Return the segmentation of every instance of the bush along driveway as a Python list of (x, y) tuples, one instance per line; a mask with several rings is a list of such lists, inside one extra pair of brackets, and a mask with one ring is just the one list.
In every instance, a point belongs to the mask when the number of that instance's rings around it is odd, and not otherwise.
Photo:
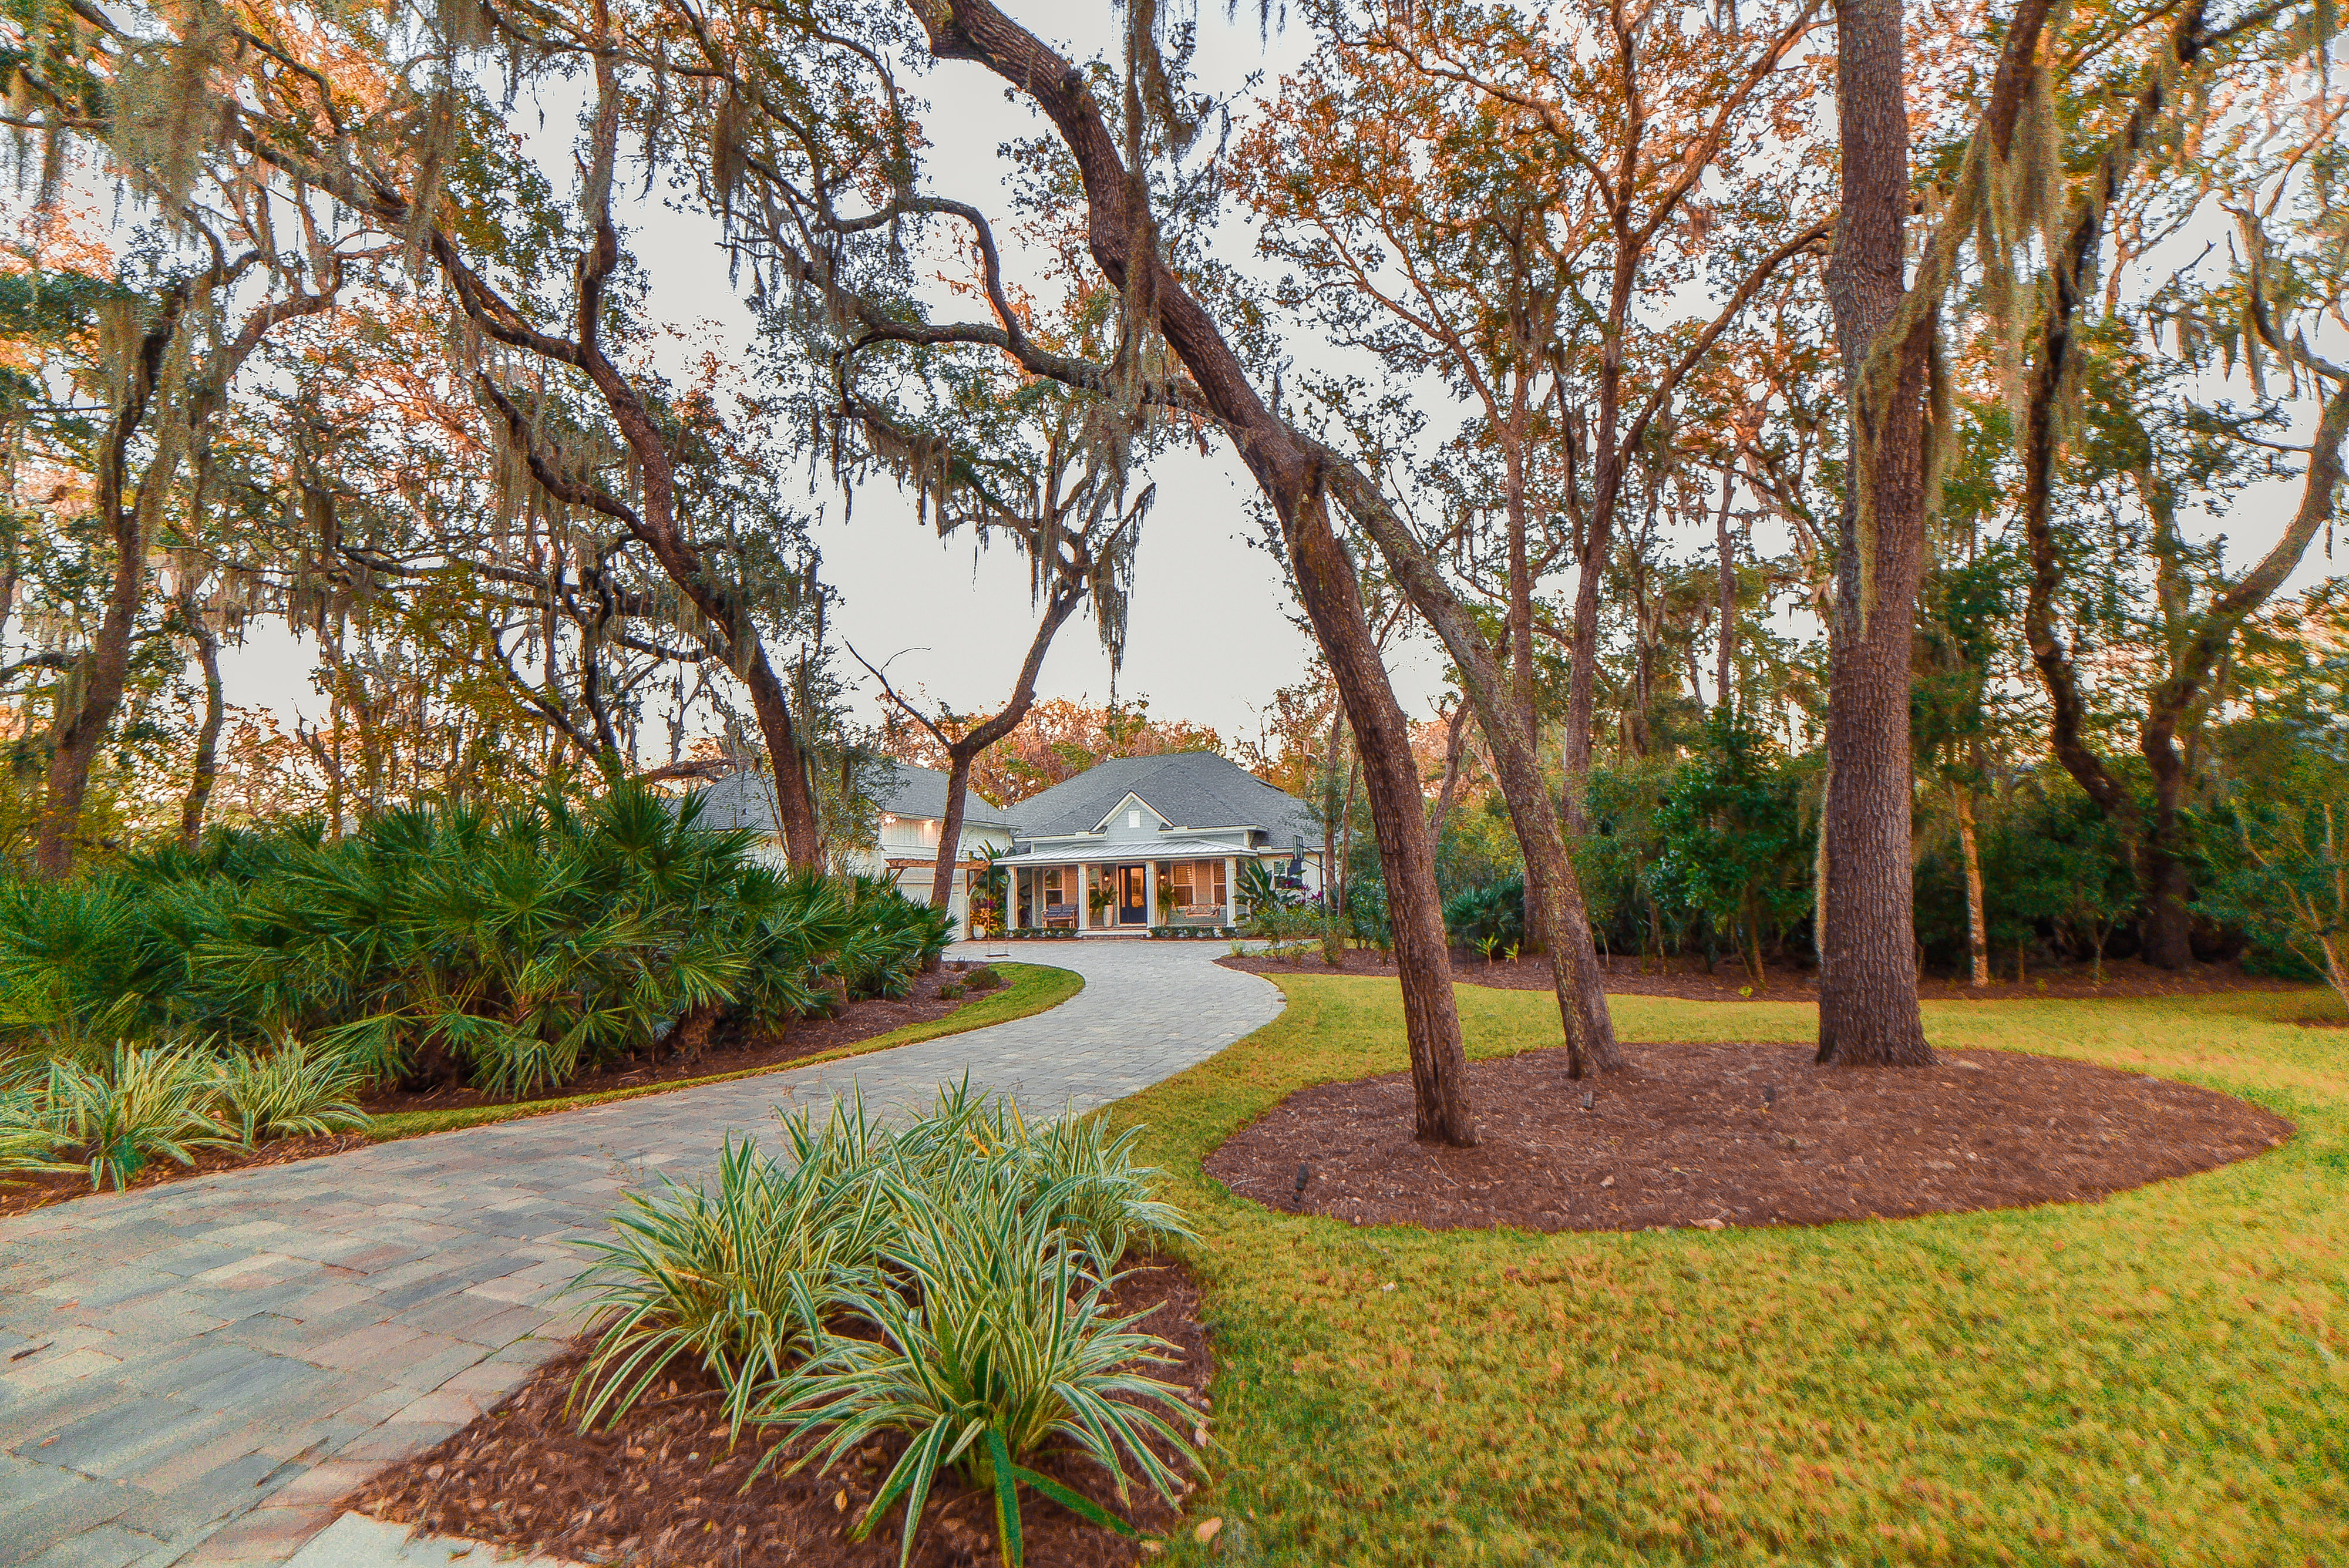
[(332, 1518), (331, 1505), (385, 1461), (434, 1443), (516, 1387), (574, 1326), (549, 1298), (582, 1267), (573, 1239), (598, 1231), (622, 1189), (656, 1175), (698, 1176), (731, 1131), (764, 1132), (770, 1111), (860, 1092), (871, 1105), (928, 1101), (943, 1081), (1014, 1094), (1031, 1113), (1106, 1104), (1202, 1061), (1277, 1015), (1281, 998), (1267, 981), (1218, 968), (1204, 944), (1065, 944), (1050, 956), (1086, 977), (1085, 990), (1050, 1012), (845, 1061), (382, 1145), (350, 1154), (96, 1197), (0, 1222), (0, 1565), (282, 1561)]

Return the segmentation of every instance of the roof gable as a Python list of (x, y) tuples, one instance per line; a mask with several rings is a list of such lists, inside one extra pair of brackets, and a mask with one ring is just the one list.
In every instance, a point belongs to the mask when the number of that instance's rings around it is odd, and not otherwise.
[(1131, 794), (1170, 827), (1195, 829), (1247, 827), (1261, 831), (1280, 846), (1320, 833), (1312, 808), (1218, 755), (1206, 752), (1108, 760), (1010, 808), (1015, 831), (1023, 838), (1089, 835), (1102, 832)]

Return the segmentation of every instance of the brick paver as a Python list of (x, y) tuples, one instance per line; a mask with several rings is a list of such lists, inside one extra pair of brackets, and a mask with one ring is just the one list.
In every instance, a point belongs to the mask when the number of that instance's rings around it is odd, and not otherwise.
[(1140, 1090), (1211, 1054), (1271, 1019), (1281, 1004), (1271, 984), (1215, 966), (1212, 943), (1094, 941), (1055, 944), (1035, 956), (1087, 976), (1080, 996), (1048, 1013), (840, 1063), (115, 1195), (94, 1196), (0, 1222), (0, 1568), (119, 1568), (130, 1563), (282, 1563), (333, 1519), (332, 1504), (380, 1465), (438, 1441), (520, 1384), (572, 1326), (548, 1299), (579, 1267), (570, 1240), (598, 1229), (622, 1191), (657, 1172), (688, 1178), (706, 1168), (729, 1131), (762, 1129), (775, 1106), (820, 1106), (855, 1089), (875, 1108), (922, 1101), (968, 1070), (974, 1085), (1015, 1095), (1033, 1112), (1092, 1107)]

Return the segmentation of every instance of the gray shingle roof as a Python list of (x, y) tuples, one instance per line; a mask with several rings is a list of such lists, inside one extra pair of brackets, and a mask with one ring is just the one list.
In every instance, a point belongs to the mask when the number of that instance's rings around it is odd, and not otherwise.
[(1318, 842), (1321, 831), (1310, 806), (1248, 773), (1224, 756), (1201, 752), (1109, 760), (1009, 808), (1015, 831), (1020, 838), (1092, 833), (1130, 792), (1174, 826), (1197, 828), (1247, 826), (1262, 829), (1271, 845), (1287, 847), (1299, 837)]
[[(950, 774), (940, 771), (900, 762), (893, 763), (896, 774), (894, 786), (881, 801), (883, 810), (905, 817), (945, 819)], [(1005, 812), (967, 789), (963, 819), (965, 826), (991, 826), (1008, 829), (1012, 826)]]
[[(702, 803), (701, 824), (714, 829), (750, 828), (770, 836), (778, 835), (772, 788), (766, 775), (749, 768), (721, 776), (696, 793)], [(948, 777), (945, 773), (902, 763), (892, 763), (895, 777), (882, 793), (881, 809), (898, 816), (944, 819)], [(1011, 826), (1004, 813), (974, 793), (967, 793), (964, 824), (968, 829), (988, 826), (1008, 829)]]

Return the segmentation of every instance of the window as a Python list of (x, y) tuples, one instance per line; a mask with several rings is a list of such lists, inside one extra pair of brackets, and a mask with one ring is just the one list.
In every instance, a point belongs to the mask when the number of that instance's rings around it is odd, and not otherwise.
[(1131, 829), (1139, 829), (1142, 826), (1142, 813), (1140, 809), (1136, 808), (1128, 810), (1127, 816), (1127, 826)]
[(1043, 870), (1043, 886), (1049, 897), (1047, 901), (1059, 902), (1062, 885), (1062, 872), (1061, 868), (1053, 867)]
[(1173, 862), (1169, 876), (1177, 905), (1205, 908), (1220, 908), (1226, 901), (1226, 864), (1221, 858)]

